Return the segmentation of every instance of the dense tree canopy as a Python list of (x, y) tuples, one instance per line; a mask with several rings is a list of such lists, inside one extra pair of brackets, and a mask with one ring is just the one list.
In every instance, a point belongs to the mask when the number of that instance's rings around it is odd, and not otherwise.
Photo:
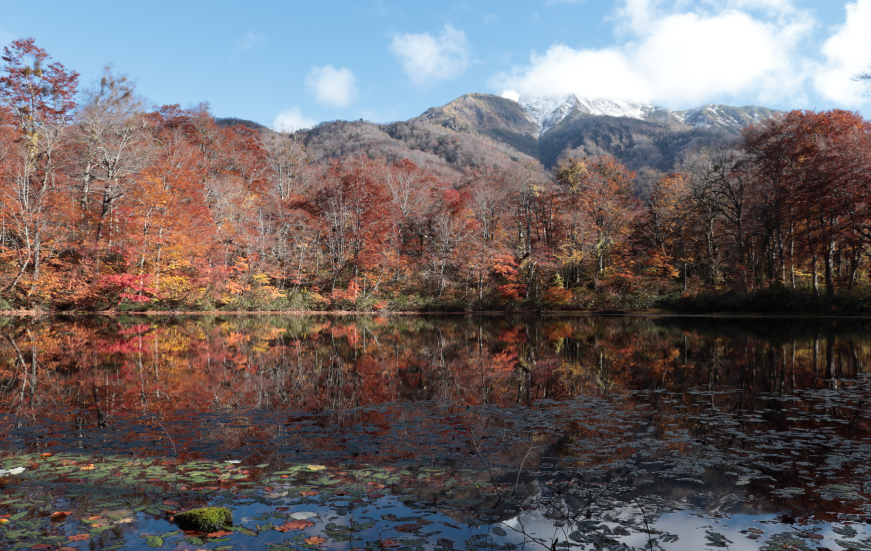
[[(421, 124), (399, 123), (382, 128), (364, 123), (343, 123), (313, 130), (303, 137), (243, 126), (218, 125), (207, 105), (150, 107), (129, 79), (107, 66), (100, 81), (77, 93), (78, 77), (29, 40), (17, 40), (4, 50), (0, 92), (0, 295), (3, 307), (73, 309), (212, 307), (259, 309), (583, 308), (616, 305), (645, 306), (666, 294), (803, 286), (829, 294), (861, 284), (868, 268), (871, 125), (855, 113), (794, 111), (747, 128), (735, 146), (700, 146), (669, 174), (646, 170), (637, 175), (609, 156), (565, 157), (552, 172), (506, 146), (459, 139)], [(378, 133), (377, 142), (357, 140), (362, 133)]]

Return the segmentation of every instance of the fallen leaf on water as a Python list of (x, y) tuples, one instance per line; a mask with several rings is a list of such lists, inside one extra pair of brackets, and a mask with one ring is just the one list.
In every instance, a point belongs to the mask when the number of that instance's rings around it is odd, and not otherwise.
[(220, 530), (218, 531), (206, 534), (207, 539), (208, 538), (219, 538), (233, 534), (233, 532), (229, 531)]
[(318, 471), (326, 469), (326, 465), (308, 465), (307, 467), (309, 470)]
[(52, 513), (50, 517), (52, 521), (59, 521), (63, 520), (73, 512), (71, 511), (59, 511)]
[(404, 524), (395, 527), (395, 530), (402, 532), (406, 532), (410, 533), (418, 531), (422, 528), (419, 524), (412, 523), (408, 524)]
[(87, 520), (96, 520), (101, 519), (104, 517), (97, 515), (99, 516), (96, 516), (88, 517)]
[(369, 482), (368, 481), (367, 486), (371, 488), (381, 489), (385, 488), (385, 485), (375, 482)]
[(315, 496), (319, 494), (319, 492), (312, 490), (307, 490), (305, 491), (298, 492), (303, 496)]
[(93, 464), (90, 464), (80, 467), (81, 470), (92, 470), (96, 469), (96, 466)]
[(310, 518), (319, 516), (318, 513), (310, 511), (298, 511), (290, 514), (290, 518), (297, 520), (306, 520)]
[(293, 521), (288, 521), (281, 525), (274, 528), (277, 530), (283, 532), (294, 530), (302, 530), (314, 526), (313, 522), (306, 520), (291, 520)]
[(321, 545), (327, 542), (327, 539), (319, 536), (314, 536), (307, 538), (304, 540), (306, 544), (313, 545)]
[(383, 540), (379, 542), (382, 547), (387, 548), (397, 547), (401, 545), (400, 543), (389, 539), (385, 540)]
[(72, 541), (82, 541), (86, 540), (90, 538), (90, 534), (76, 534), (78, 535), (69, 536), (69, 540)]
[(115, 524), (132, 523), (134, 519), (130, 518), (124, 518), (116, 521), (115, 520)]
[(45, 458), (50, 457), (54, 454), (50, 453), (43, 453), (39, 455), (41, 456), (39, 457)]
[(0, 519), (0, 525), (3, 525), (9, 523), (10, 521), (9, 519), (3, 518), (5, 519)]
[(178, 506), (179, 504), (179, 502), (171, 500), (164, 500), (163, 503), (164, 505), (173, 506)]

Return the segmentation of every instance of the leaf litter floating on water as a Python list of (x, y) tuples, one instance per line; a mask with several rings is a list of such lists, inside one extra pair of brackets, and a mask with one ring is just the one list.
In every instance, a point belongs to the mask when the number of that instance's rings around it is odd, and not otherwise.
[(297, 530), (303, 530), (308, 528), (314, 526), (314, 522), (302, 519), (298, 519), (296, 520), (288, 521), (279, 526), (274, 529), (282, 532)]

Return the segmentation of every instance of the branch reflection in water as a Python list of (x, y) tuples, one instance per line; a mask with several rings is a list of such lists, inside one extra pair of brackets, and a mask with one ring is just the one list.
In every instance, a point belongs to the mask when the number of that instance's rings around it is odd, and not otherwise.
[[(862, 320), (670, 318), (666, 317), (374, 316), (222, 316), (178, 318), (5, 319), (0, 349), (0, 513), (1, 549), (44, 545), (150, 548), (151, 544), (196, 546), (214, 541), (243, 548), (478, 548), (529, 545), (614, 549), (641, 548), (817, 549), (821, 546), (871, 549), (866, 523), (871, 507), (868, 382), (871, 341)], [(173, 512), (217, 503), (233, 510), (235, 526), (216, 536), (173, 530)]]

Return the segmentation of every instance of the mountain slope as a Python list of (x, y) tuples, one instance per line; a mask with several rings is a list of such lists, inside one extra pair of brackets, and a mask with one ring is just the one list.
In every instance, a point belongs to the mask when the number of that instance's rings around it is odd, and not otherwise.
[(704, 145), (715, 145), (736, 140), (738, 136), (716, 128), (706, 128), (678, 127), (673, 124), (648, 121), (625, 117), (595, 116), (587, 116), (563, 121), (540, 138), (540, 160), (545, 167), (553, 167), (564, 155), (577, 157), (611, 155), (632, 170), (650, 167), (667, 172), (673, 169), (676, 164), (695, 148)]
[(483, 136), (499, 141), (540, 160), (545, 167), (551, 167), (567, 152), (577, 155), (612, 154), (634, 171), (646, 165), (667, 171), (696, 146), (728, 142), (736, 139), (743, 127), (773, 116), (777, 111), (757, 106), (734, 107), (711, 104), (688, 110), (673, 110), (651, 104), (611, 99), (580, 99), (573, 95), (557, 98), (519, 97), (518, 101), (498, 96), (483, 94), (467, 94), (444, 106), (430, 109), (422, 115), (412, 120), (442, 127), (455, 132)]
[(561, 98), (521, 98), (517, 101), (499, 96), (484, 94), (466, 94), (441, 107), (435, 107), (408, 121), (386, 124), (336, 121), (319, 125), (313, 129), (296, 133), (304, 141), (312, 161), (348, 157), (361, 154), (390, 161), (403, 158), (434, 168), (446, 175), (456, 175), (465, 169), (491, 165), (506, 167), (538, 160), (547, 168), (553, 167), (563, 156), (612, 155), (634, 171), (648, 166), (668, 172), (690, 152), (699, 146), (727, 143), (739, 137), (741, 128), (774, 115), (776, 111), (756, 106), (734, 107), (712, 104), (681, 111), (641, 103), (606, 99), (588, 100), (571, 95)]
[(539, 154), (537, 140), (538, 130), (520, 104), (510, 99), (488, 94), (466, 94), (443, 106), (431, 108), (418, 117), (408, 122), (418, 122), (441, 127), (455, 132), (481, 135), (506, 144), (531, 157), (538, 158)]

